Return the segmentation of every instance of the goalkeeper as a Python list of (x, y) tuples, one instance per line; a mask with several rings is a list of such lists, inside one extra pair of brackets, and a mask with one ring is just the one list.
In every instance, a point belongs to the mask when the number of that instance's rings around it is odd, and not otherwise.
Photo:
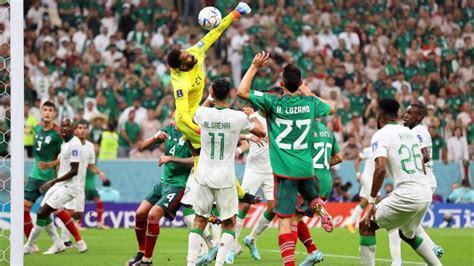
[[(198, 42), (193, 46), (185, 50), (177, 49), (173, 49), (168, 55), (167, 62), (170, 68), (171, 80), (176, 108), (175, 117), (176, 125), (185, 137), (191, 144), (193, 149), (194, 167), (196, 171), (200, 148), (200, 134), (199, 126), (193, 122), (193, 117), (202, 99), (205, 83), (205, 69), (204, 64), (205, 58), (205, 54), (208, 49), (234, 21), (242, 15), (248, 14), (252, 11), (248, 4), (240, 2), (234, 10), (224, 18), (216, 28), (210, 31)], [(249, 196), (240, 186), (237, 180), (237, 187), (239, 199)]]

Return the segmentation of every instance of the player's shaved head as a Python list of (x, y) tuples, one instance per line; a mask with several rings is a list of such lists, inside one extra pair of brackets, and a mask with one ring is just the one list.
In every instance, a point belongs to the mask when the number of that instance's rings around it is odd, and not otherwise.
[(289, 91), (293, 93), (297, 91), (302, 82), (301, 77), (301, 70), (296, 66), (292, 64), (289, 64), (284, 67), (283, 73), (283, 77), (284, 87)]
[(412, 108), (416, 115), (418, 115), (424, 117), (427, 115), (427, 108), (423, 105), (418, 103), (415, 103), (410, 105), (411, 109)]
[(383, 98), (378, 101), (379, 110), (382, 115), (389, 119), (397, 119), (398, 115), (398, 111), (400, 107), (400, 105), (398, 101), (392, 98)]
[(214, 95), (213, 95), (216, 100), (223, 101), (227, 99), (231, 89), (231, 84), (229, 80), (225, 79), (216, 79), (212, 84), (212, 90)]

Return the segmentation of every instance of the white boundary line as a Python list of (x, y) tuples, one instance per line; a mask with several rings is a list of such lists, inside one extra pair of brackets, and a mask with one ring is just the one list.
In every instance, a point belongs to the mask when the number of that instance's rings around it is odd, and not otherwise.
[(20, 266), (23, 265), (23, 203), (24, 193), (23, 189), (24, 185), (24, 141), (23, 137), (24, 133), (24, 75), (24, 50), (23, 43), (24, 39), (23, 14), (23, 0), (10, 0), (10, 20), (11, 29), (10, 54), (11, 70), (10, 74), (11, 80), (11, 119), (12, 123), (11, 134), (11, 194), (11, 211), (10, 215), (11, 219), (10, 250), (10, 265)]
[[(356, 260), (360, 260), (360, 257), (357, 256), (345, 255), (328, 254), (323, 252), (325, 257), (343, 258), (348, 259)], [(403, 261), (403, 264), (406, 265), (427, 265), (424, 263), (410, 261)], [(374, 260), (382, 262), (391, 262), (391, 260), (389, 259), (383, 259), (377, 258)], [(280, 253), (280, 251), (278, 250), (261, 250), (264, 252), (276, 253)], [(302, 252), (295, 252), (295, 254), (301, 254), (305, 255), (308, 253)]]

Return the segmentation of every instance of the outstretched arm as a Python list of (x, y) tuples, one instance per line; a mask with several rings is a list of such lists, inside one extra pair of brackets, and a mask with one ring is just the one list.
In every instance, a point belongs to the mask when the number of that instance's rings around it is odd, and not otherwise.
[(88, 167), (88, 169), (92, 171), (94, 174), (98, 175), (102, 182), (103, 182), (108, 179), (107, 178), (107, 177), (104, 172), (100, 170), (97, 166), (98, 165), (93, 164), (89, 164)]
[(153, 137), (149, 138), (142, 142), (140, 149), (142, 150), (147, 149), (153, 145), (157, 143), (160, 143), (165, 141), (168, 136), (166, 133), (160, 130), (156, 133), (155, 134)]
[(249, 100), (250, 96), (250, 90), (253, 78), (254, 78), (259, 68), (263, 67), (266, 63), (267, 62), (269, 57), (269, 53), (263, 52), (256, 54), (251, 65), (243, 77), (238, 89), (237, 94), (239, 97), (245, 100)]
[(160, 166), (167, 163), (172, 162), (177, 163), (190, 168), (194, 166), (194, 159), (193, 157), (185, 158), (181, 158), (172, 156), (168, 156), (164, 155), (160, 157), (159, 164)]
[(329, 163), (331, 167), (340, 163), (343, 161), (343, 157), (342, 153), (338, 152), (340, 153), (336, 153), (335, 155), (331, 156), (330, 161)]

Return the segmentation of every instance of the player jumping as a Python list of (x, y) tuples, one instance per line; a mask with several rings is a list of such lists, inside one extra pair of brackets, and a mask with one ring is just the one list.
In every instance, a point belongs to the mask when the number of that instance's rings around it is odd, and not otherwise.
[(201, 154), (196, 174), (196, 197), (197, 201), (193, 204), (196, 214), (193, 229), (189, 234), (187, 262), (189, 266), (195, 265), (199, 254), (203, 232), (208, 222), (214, 201), (221, 216), (223, 230), (216, 259), (216, 265), (224, 265), (227, 254), (235, 237), (235, 218), (238, 207), (238, 199), (235, 190), (235, 154), (241, 131), (249, 131), (259, 137), (265, 137), (265, 130), (253, 113), (246, 109), (246, 115), (242, 112), (228, 109), (228, 99), (231, 88), (230, 81), (222, 79), (212, 82), (212, 96), (215, 100), (215, 108), (200, 107), (195, 114), (194, 119), (201, 129), (201, 141), (202, 145)]
[[(62, 139), (55, 127), (55, 121), (57, 113), (56, 107), (53, 102), (46, 101), (41, 108), (41, 124), (35, 127), (34, 146), (33, 154), (35, 160), (27, 182), (24, 189), (24, 233), (27, 239), (28, 238), (33, 227), (30, 212), (31, 208), (38, 198), (44, 194), (39, 190), (43, 184), (55, 178), (55, 169), (43, 169), (38, 168), (38, 162), (45, 162), (54, 161), (57, 157), (61, 149)], [(32, 243), (30, 251), (33, 252), (38, 252), (39, 250), (35, 243)]]
[[(375, 168), (370, 196), (365, 218), (359, 223), (360, 243), (360, 256), (362, 265), (375, 265), (375, 258), (376, 242), (375, 231), (379, 228), (383, 228), (389, 231), (398, 228), (400, 237), (408, 244), (430, 265), (441, 265), (440, 261), (433, 252), (434, 246), (416, 233), (432, 200), (432, 191), (430, 178), (424, 174), (424, 166), (419, 141), (414, 133), (406, 127), (397, 124), (398, 112), (400, 105), (395, 99), (379, 99), (376, 115), (380, 130), (373, 135), (371, 142), (375, 164)], [(392, 194), (381, 201), (376, 210), (375, 201), (387, 173), (395, 179), (395, 186)]]
[[(58, 178), (49, 181), (43, 184), (40, 189), (41, 192), (47, 191), (45, 195), (40, 208), (38, 211), (36, 223), (25, 245), (25, 254), (31, 253), (34, 248), (33, 244), (35, 243), (44, 228), (48, 234), (52, 239), (54, 244), (45, 254), (54, 254), (65, 250), (65, 247), (58, 235), (55, 228), (50, 215), (57, 210), (64, 208), (65, 204), (81, 194), (84, 190), (85, 174), (87, 166), (86, 157), (83, 151), (83, 143), (73, 134), (74, 130), (71, 119), (67, 118), (61, 122), (61, 132), (64, 142), (61, 146), (61, 151), (59, 157), (60, 161), (59, 166)], [(79, 237), (77, 243), (79, 252), (84, 252), (88, 249), (86, 243)]]
[[(227, 15), (216, 28), (207, 33), (200, 41), (193, 46), (185, 50), (175, 49), (168, 53), (167, 62), (171, 69), (171, 83), (174, 95), (176, 108), (175, 116), (176, 124), (187, 140), (190, 141), (193, 149), (194, 163), (195, 172), (198, 166), (200, 143), (199, 126), (193, 122), (193, 117), (202, 99), (205, 83), (205, 69), (204, 64), (206, 52), (212, 45), (230, 25), (242, 15), (248, 14), (252, 11), (248, 4), (240, 2), (234, 11)], [(240, 186), (237, 180), (237, 188), (239, 199), (245, 198), (246, 192)], [(249, 201), (253, 201), (252, 197)]]
[[(403, 118), (404, 126), (410, 128), (419, 140), (421, 151), (423, 158), (425, 172), (429, 179), (433, 195), (436, 190), (437, 185), (436, 178), (433, 172), (432, 149), (432, 145), (431, 136), (426, 127), (422, 125), (422, 121), (426, 115), (427, 112), (425, 107), (420, 104), (412, 104), (407, 108)], [(392, 230), (389, 234), (390, 250), (392, 261), (392, 266), (402, 265), (401, 250), (401, 239), (397, 231), (398, 230)], [(416, 235), (422, 237), (424, 241), (428, 242), (429, 244), (433, 246), (433, 251), (439, 259), (444, 253), (444, 249), (441, 247), (435, 244), (425, 231), (421, 225), (416, 229)]]
[(174, 125), (171, 125), (159, 131), (152, 137), (143, 142), (141, 149), (146, 149), (150, 147), (164, 143), (164, 155), (160, 157), (159, 164), (164, 164), (164, 173), (160, 180), (154, 187), (141, 203), (136, 212), (136, 220), (135, 231), (138, 244), (138, 251), (136, 255), (126, 263), (129, 265), (152, 265), (151, 261), (155, 245), (160, 231), (159, 222), (162, 217), (166, 217), (172, 220), (175, 216), (177, 211), (181, 206), (180, 202), (185, 190), (185, 186), (193, 164), (193, 160), (189, 144), (184, 139), (181, 132)]
[(300, 70), (295, 65), (288, 65), (284, 68), (282, 84), (284, 88), (284, 96), (280, 97), (256, 91), (250, 91), (252, 80), (257, 72), (268, 60), (269, 54), (263, 52), (256, 55), (251, 66), (245, 75), (240, 85), (237, 93), (239, 97), (252, 103), (266, 114), (268, 123), (270, 144), (270, 158), (275, 180), (275, 193), (276, 199), (274, 211), (279, 219), (279, 241), (280, 251), (285, 265), (295, 265), (294, 255), (296, 238), (291, 229), (292, 218), (295, 214), (298, 200), (298, 193), (302, 195), (305, 200), (309, 202), (309, 208), (319, 215), (326, 215), (324, 203), (319, 197), (316, 181), (314, 177), (313, 162), (310, 146), (313, 142), (310, 132), (315, 118), (325, 116), (335, 112), (334, 107), (325, 101), (313, 96), (304, 96), (298, 95), (298, 90), (302, 83)]

